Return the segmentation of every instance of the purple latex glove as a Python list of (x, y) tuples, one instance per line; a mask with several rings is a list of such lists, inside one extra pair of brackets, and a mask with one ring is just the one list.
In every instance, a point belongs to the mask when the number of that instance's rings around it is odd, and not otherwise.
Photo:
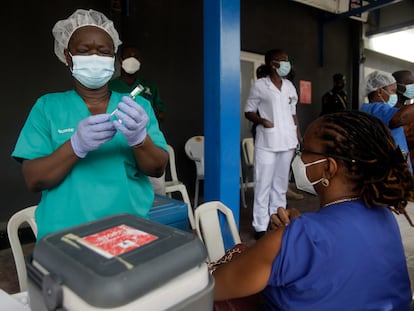
[(118, 121), (113, 121), (115, 128), (123, 134), (129, 146), (134, 146), (142, 143), (146, 136), (146, 126), (148, 122), (148, 116), (143, 108), (131, 98), (127, 96), (123, 96), (121, 101), (118, 105), (118, 111), (115, 112), (115, 116), (118, 118)]
[(86, 118), (80, 121), (77, 128), (76, 132), (71, 136), (71, 142), (74, 152), (78, 157), (83, 158), (87, 155), (88, 152), (95, 150), (101, 145), (106, 142), (112, 139), (116, 132), (112, 122), (108, 119), (110, 118), (109, 114), (98, 114)]

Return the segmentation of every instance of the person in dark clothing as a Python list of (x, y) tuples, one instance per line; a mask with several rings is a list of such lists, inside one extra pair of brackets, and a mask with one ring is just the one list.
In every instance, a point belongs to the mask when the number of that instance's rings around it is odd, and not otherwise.
[(346, 92), (344, 90), (346, 83), (346, 77), (342, 74), (338, 73), (333, 76), (333, 88), (328, 92), (323, 95), (322, 100), (322, 107), (320, 115), (341, 111), (348, 110), (348, 101)]
[(395, 118), (397, 125), (402, 126), (405, 134), (409, 152), (411, 163), (414, 163), (414, 108), (413, 104), (406, 104), (414, 99), (414, 76), (412, 72), (408, 70), (399, 70), (392, 74), (396, 80), (397, 86), (397, 91), (398, 101), (395, 106), (399, 111)]

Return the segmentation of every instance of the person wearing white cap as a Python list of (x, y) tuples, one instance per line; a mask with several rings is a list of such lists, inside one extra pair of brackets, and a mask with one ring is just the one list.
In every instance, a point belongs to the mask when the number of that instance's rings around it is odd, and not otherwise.
[(109, 90), (108, 83), (113, 74), (115, 54), (121, 42), (112, 21), (98, 11), (79, 9), (66, 19), (58, 21), (52, 30), (55, 41), (55, 53), (60, 60), (67, 65), (74, 79), (74, 89), (64, 92), (46, 94), (39, 98), (33, 107), (18, 138), (12, 157), (22, 163), (22, 171), (29, 190), (43, 193), (35, 215), (38, 228), (38, 240), (50, 233), (117, 213), (131, 213), (146, 218), (153, 202), (154, 194), (147, 176), (160, 176), (164, 173), (168, 158), (166, 142), (160, 130), (150, 103), (142, 97), (125, 96)]
[(399, 121), (399, 109), (394, 106), (398, 103), (397, 88), (397, 84), (395, 79), (391, 73), (380, 71), (374, 71), (367, 76), (365, 93), (368, 98), (369, 103), (364, 103), (359, 110), (370, 114), (380, 119), (389, 128), (397, 146), (399, 146), (404, 156), (407, 160), (411, 171), (412, 171), (411, 161), (409, 156), (409, 151), (404, 130)]

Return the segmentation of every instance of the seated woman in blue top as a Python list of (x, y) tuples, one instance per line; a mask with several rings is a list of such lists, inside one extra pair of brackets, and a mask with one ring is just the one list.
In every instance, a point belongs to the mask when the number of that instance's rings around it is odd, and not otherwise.
[(324, 115), (313, 122), (305, 132), (303, 150), (294, 158), (293, 167), (296, 182), (306, 188), (314, 188), (320, 200), (320, 208), (317, 212), (301, 214), (292, 207), (286, 210), (279, 208), (277, 215), (272, 215), (273, 229), (251, 247), (230, 262), (221, 266), (214, 272), (216, 301), (246, 296), (262, 292), (266, 310), (330, 310), (408, 310), (412, 296), (404, 251), (398, 225), (392, 211), (404, 214), (413, 226), (405, 210), (407, 200), (414, 200), (414, 181), (401, 152), (396, 146), (388, 130), (379, 119), (359, 111), (349, 111)]
[(412, 172), (412, 167), (411, 160), (409, 156), (409, 150), (403, 126), (400, 121), (403, 111), (395, 107), (398, 101), (397, 90), (397, 84), (395, 79), (392, 74), (381, 71), (374, 71), (367, 76), (365, 93), (370, 103), (364, 103), (359, 110), (370, 114), (380, 119), (390, 130), (396, 144), (396, 145), (400, 147), (409, 164), (410, 169)]
[(158, 177), (162, 175), (168, 160), (167, 146), (163, 135), (160, 131), (150, 103), (142, 97), (131, 98), (109, 90), (108, 83), (114, 71), (114, 61), (116, 51), (121, 42), (112, 22), (99, 12), (91, 10), (77, 10), (67, 19), (57, 22), (53, 29), (55, 41), (55, 53), (61, 61), (67, 65), (74, 78), (74, 90), (63, 92), (47, 94), (39, 98), (30, 113), (20, 134), (12, 156), (22, 163), (22, 171), (28, 188), (33, 191), (42, 191), (42, 196), (35, 215), (38, 228), (38, 239), (49, 233), (114, 214), (124, 212), (146, 217), (153, 203), (154, 194), (148, 176)]

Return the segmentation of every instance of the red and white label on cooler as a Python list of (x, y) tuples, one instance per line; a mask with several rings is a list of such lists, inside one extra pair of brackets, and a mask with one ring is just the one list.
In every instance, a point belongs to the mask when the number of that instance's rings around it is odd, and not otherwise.
[(155, 240), (159, 237), (123, 224), (112, 228), (90, 235), (78, 239), (78, 242), (107, 258), (111, 258), (120, 255), (138, 248)]

